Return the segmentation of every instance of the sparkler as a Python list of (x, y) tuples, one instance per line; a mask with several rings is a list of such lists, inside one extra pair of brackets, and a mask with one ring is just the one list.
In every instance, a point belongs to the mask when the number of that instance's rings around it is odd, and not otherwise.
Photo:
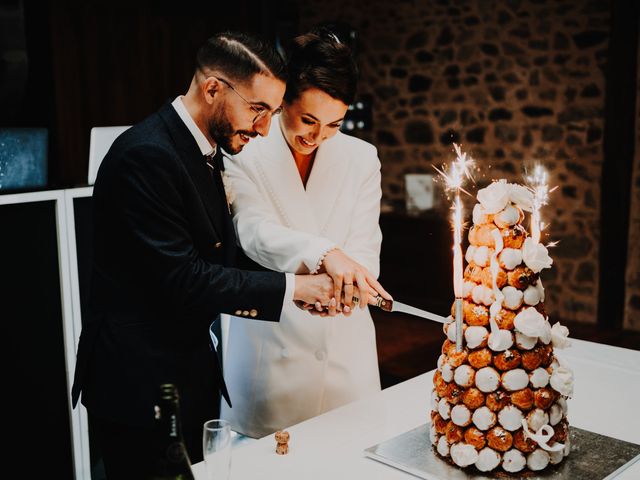
[(463, 258), (461, 246), (462, 241), (463, 217), (463, 208), (460, 196), (461, 192), (467, 193), (462, 186), (466, 179), (471, 179), (471, 169), (473, 165), (473, 159), (461, 151), (460, 146), (454, 143), (454, 147), (457, 157), (448, 170), (435, 168), (444, 180), (447, 191), (454, 192), (455, 195), (452, 207), (453, 213), (452, 219), (454, 236), (453, 253), (453, 278), (455, 301), (456, 343), (456, 351), (462, 351), (463, 302)]

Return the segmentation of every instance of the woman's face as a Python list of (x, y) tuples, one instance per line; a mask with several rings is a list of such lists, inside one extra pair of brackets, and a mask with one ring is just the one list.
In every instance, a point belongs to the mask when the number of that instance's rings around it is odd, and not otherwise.
[(304, 91), (290, 104), (285, 101), (282, 116), (282, 127), (285, 138), (290, 147), (296, 152), (303, 155), (312, 154), (322, 142), (332, 137), (337, 133), (346, 113), (348, 106), (319, 89), (313, 88)]

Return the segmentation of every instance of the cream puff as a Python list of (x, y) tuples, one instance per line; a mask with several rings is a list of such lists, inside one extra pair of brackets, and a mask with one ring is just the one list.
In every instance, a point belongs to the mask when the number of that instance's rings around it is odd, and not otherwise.
[(448, 354), (447, 363), (456, 368), (466, 362), (468, 355), (466, 348), (456, 352), (455, 345), (453, 345)]
[(479, 451), (478, 458), (475, 463), (475, 467), (482, 472), (488, 472), (494, 469), (499, 465), (501, 461), (501, 457), (499, 453), (494, 450), (490, 448), (486, 447)]
[(508, 405), (509, 405), (510, 401), (509, 393), (508, 394), (502, 390), (488, 394), (485, 398), (485, 403), (488, 408), (494, 412), (498, 412)]
[(501, 267), (506, 270), (513, 270), (522, 263), (522, 253), (520, 249), (504, 248), (498, 256), (498, 260)]
[(536, 347), (530, 350), (522, 352), (522, 367), (527, 370), (530, 371), (537, 369), (542, 363), (543, 359), (543, 352), (541, 347)]
[(549, 382), (550, 376), (549, 372), (544, 368), (537, 368), (530, 372), (529, 375), (531, 385), (535, 388), (542, 388), (547, 386)]
[(463, 439), (463, 429), (452, 422), (454, 421), (449, 421), (446, 427), (446, 431), (445, 435), (449, 444), (453, 444), (459, 442)]
[(562, 408), (559, 404), (560, 403), (554, 403), (549, 410), (549, 422), (551, 426), (555, 426), (556, 425), (561, 421), (563, 417), (563, 413)]
[(469, 409), (463, 404), (455, 405), (451, 410), (451, 421), (458, 426), (465, 427), (471, 424), (471, 413)]
[(543, 410), (536, 408), (528, 413), (526, 417), (527, 423), (531, 431), (536, 432), (545, 425), (549, 423), (549, 417), (547, 413)]
[(550, 459), (549, 454), (545, 451), (541, 449), (536, 449), (527, 456), (527, 465), (530, 470), (534, 471), (538, 471), (542, 470), (548, 466)]
[(487, 326), (489, 323), (489, 309), (485, 306), (476, 304), (472, 302), (464, 301), (463, 305), (463, 309), (464, 319), (467, 324), (471, 326)]
[(436, 432), (442, 435), (446, 434), (448, 423), (448, 421), (444, 419), (437, 413), (434, 414), (436, 415), (432, 415), (432, 423), (435, 428)]
[(449, 450), (450, 448), (445, 436), (443, 434), (438, 440), (436, 448), (437, 451), (441, 456), (445, 457), (449, 456)]
[(449, 402), (454, 405), (458, 404), (461, 401), (464, 390), (460, 387), (452, 383), (448, 385), (449, 387), (448, 395), (446, 397)]
[(526, 388), (512, 392), (510, 396), (511, 403), (516, 406), (520, 409), (526, 412), (532, 409), (534, 404), (534, 395), (532, 390), (528, 387)]
[(468, 354), (468, 360), (469, 364), (477, 370), (491, 365), (492, 359), (493, 357), (491, 351), (487, 348), (483, 348), (478, 350), (473, 351)]
[(490, 306), (494, 300), (494, 294), (492, 288), (489, 287), (483, 284), (477, 284), (473, 289), (471, 295), (471, 299), (474, 303), (478, 304), (482, 304), (486, 306)]
[[(536, 283), (539, 276), (527, 267), (523, 266), (519, 266), (513, 270), (508, 272), (507, 277), (507, 281), (508, 285), (520, 290), (525, 290), (529, 286)], [(484, 279), (484, 276), (481, 278)]]
[(456, 384), (462, 387), (466, 388), (471, 386), (474, 384), (475, 376), (475, 370), (471, 366), (464, 364), (456, 368), (454, 374), (454, 380)]
[[(515, 225), (508, 228), (500, 229), (503, 242), (503, 247), (505, 248), (520, 249), (522, 246), (527, 235), (526, 229), (520, 225)], [(493, 243), (489, 245), (489, 246), (493, 246)]]
[(472, 260), (477, 266), (484, 267), (488, 265), (491, 257), (493, 254), (493, 249), (483, 245), (484, 246), (479, 246), (475, 248), (474, 253)]
[(499, 411), (498, 416), (498, 421), (501, 426), (508, 431), (512, 432), (522, 427), (522, 421), (524, 417), (520, 409), (513, 405), (508, 405)]
[(505, 452), (510, 449), (513, 443), (513, 438), (512, 434), (500, 426), (496, 426), (490, 430), (486, 435), (486, 437), (489, 447), (501, 452)]
[(512, 473), (516, 473), (522, 470), (526, 465), (526, 458), (520, 451), (516, 449), (512, 449), (504, 453), (502, 457), (502, 468), (507, 472)]
[(516, 330), (516, 336), (515, 341), (518, 348), (522, 350), (529, 350), (535, 347), (538, 341), (537, 337), (528, 336)]
[(471, 349), (481, 348), (486, 346), (489, 334), (488, 330), (482, 326), (468, 326), (464, 332), (464, 337), (466, 342), (466, 346)]
[(549, 443), (556, 442), (563, 443), (567, 440), (569, 432), (569, 428), (567, 420), (563, 420), (554, 426), (553, 425), (554, 434), (551, 439)]
[(475, 463), (478, 458), (478, 454), (476, 450), (473, 446), (462, 443), (458, 443), (450, 447), (450, 455), (453, 462), (458, 466), (463, 468), (471, 465)]
[(480, 369), (476, 372), (475, 379), (475, 383), (477, 388), (481, 391), (485, 393), (491, 392), (495, 391), (498, 387), (500, 381), (500, 377), (497, 371), (490, 367), (485, 367)]
[(553, 390), (549, 388), (539, 388), (534, 394), (534, 403), (537, 408), (544, 410), (548, 410), (555, 401), (556, 396)]
[(518, 224), (524, 216), (522, 210), (518, 207), (512, 204), (508, 204), (503, 210), (494, 215), (493, 221), (499, 228), (504, 229)]
[(487, 407), (483, 406), (474, 411), (472, 417), (472, 422), (479, 430), (486, 431), (493, 427), (496, 424), (497, 420), (496, 414)]
[(475, 284), (481, 284), (483, 268), (476, 265), (470, 262), (465, 269), (464, 274), (464, 279)]
[(437, 410), (440, 416), (445, 420), (449, 420), (450, 418), (451, 407), (449, 403), (448, 403), (446, 399), (441, 399), (438, 404), (438, 406)]
[(442, 377), (446, 382), (450, 382), (453, 380), (453, 376), (455, 368), (453, 367), (447, 362), (440, 369)]
[(516, 349), (510, 349), (503, 352), (496, 354), (493, 360), (495, 366), (498, 370), (505, 371), (512, 370), (520, 366), (521, 360), (521, 355)]
[(475, 427), (472, 426), (465, 430), (464, 439), (467, 444), (471, 445), (478, 450), (480, 450), (485, 447), (486, 443), (485, 435), (482, 431)]
[[(470, 228), (468, 236), (469, 243), (477, 247), (480, 246), (494, 247), (494, 240), (492, 235), (492, 231), (497, 228), (491, 224), (482, 224), (480, 225), (475, 225)], [(520, 246), (516, 247), (520, 249)], [(523, 240), (520, 245), (522, 244)]]
[(502, 385), (506, 390), (511, 391), (521, 390), (527, 386), (529, 382), (529, 377), (525, 370), (518, 368), (506, 372), (502, 374), (501, 381)]
[(500, 329), (505, 330), (513, 330), (514, 326), (514, 320), (517, 312), (503, 308), (497, 314), (495, 319), (497, 324)]
[(526, 453), (530, 453), (534, 451), (538, 445), (535, 441), (524, 434), (524, 430), (521, 429), (514, 433), (514, 447), (520, 451)]
[[(487, 287), (493, 290), (493, 273), (490, 267), (486, 267), (482, 270), (481, 277), (481, 283)], [(499, 268), (496, 275), (496, 286), (501, 290), (508, 282), (508, 278), (509, 274), (501, 268)]]
[(523, 292), (520, 290), (512, 286), (506, 286), (502, 289), (502, 293), (504, 297), (503, 302), (503, 306), (510, 310), (517, 310), (522, 306), (523, 302)]
[(485, 396), (478, 388), (472, 387), (464, 391), (462, 396), (462, 400), (463, 404), (473, 411), (479, 408), (484, 405), (485, 401)]

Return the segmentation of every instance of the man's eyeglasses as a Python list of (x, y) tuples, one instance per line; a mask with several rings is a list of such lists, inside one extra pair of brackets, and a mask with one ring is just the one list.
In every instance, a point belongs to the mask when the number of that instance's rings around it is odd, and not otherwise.
[(247, 100), (235, 89), (231, 83), (223, 78), (212, 76), (226, 85), (245, 102), (256, 115), (255, 116), (252, 121), (253, 124), (263, 119), (268, 115), (272, 116), (281, 113), (282, 107), (278, 107), (273, 110), (270, 110), (266, 108), (261, 106), (257, 106), (253, 104)]

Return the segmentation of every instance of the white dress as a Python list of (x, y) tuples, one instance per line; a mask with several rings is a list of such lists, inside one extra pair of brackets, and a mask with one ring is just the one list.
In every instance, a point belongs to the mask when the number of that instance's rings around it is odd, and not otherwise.
[[(269, 269), (297, 273), (308, 273), (316, 268), (321, 257), (331, 246), (338, 246), (377, 277), (379, 273), (379, 256), (382, 237), (378, 222), (381, 196), (380, 164), (375, 147), (361, 140), (339, 133), (319, 147), (305, 190), (276, 116), (267, 137), (253, 139), (239, 155), (225, 159), (226, 172), (236, 196), (233, 206), (234, 222), (240, 245), (250, 258)], [(233, 406), (232, 410), (222, 401), (221, 416), (232, 423), (232, 429), (252, 437), (259, 438), (380, 390), (380, 385), (374, 327), (369, 310), (357, 308), (350, 317), (316, 317), (299, 309), (292, 303), (284, 306), (280, 322), (260, 322), (233, 316), (223, 330), (223, 341), (225, 346), (224, 373)]]

